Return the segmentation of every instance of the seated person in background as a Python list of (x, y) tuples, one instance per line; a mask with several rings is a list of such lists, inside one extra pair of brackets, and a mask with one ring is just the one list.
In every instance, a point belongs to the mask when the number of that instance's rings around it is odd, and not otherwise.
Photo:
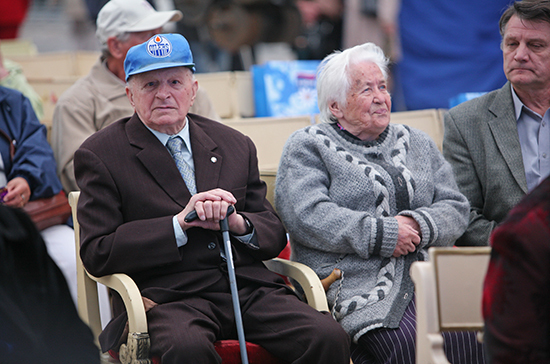
[(484, 341), (490, 364), (521, 364), (550, 363), (550, 188), (550, 177), (548, 177), (522, 200), (510, 213), (504, 222), (491, 235), (492, 253), (484, 287), (483, 311), (485, 322)]
[(2, 53), (0, 51), (0, 86), (11, 88), (19, 91), (28, 98), (38, 119), (40, 120), (44, 117), (43, 104), (41, 97), (37, 93), (28, 82), (21, 67), (16, 63), (3, 57)]
[[(147, 40), (153, 35), (159, 33), (164, 25), (171, 21), (177, 21), (183, 17), (180, 11), (157, 12), (146, 0), (112, 0), (103, 6), (98, 16), (96, 34), (101, 44), (102, 54), (87, 76), (79, 80), (60, 97), (56, 105), (53, 116), (51, 142), (57, 164), (57, 173), (66, 192), (78, 190), (74, 175), (73, 159), (74, 153), (85, 139), (97, 131), (124, 117), (133, 115), (133, 108), (126, 97), (125, 86), (124, 61), (128, 49)], [(219, 119), (205, 91), (198, 89), (196, 102), (190, 111), (213, 119)]]
[[(147, 312), (152, 355), (160, 357), (162, 363), (220, 363), (220, 358), (214, 348), (214, 341), (237, 338), (219, 222), (226, 216), (228, 205), (234, 205), (236, 212), (228, 217), (245, 332), (247, 341), (257, 343), (276, 356), (290, 363), (349, 363), (349, 337), (327, 312), (321, 313), (300, 301), (279, 276), (267, 270), (262, 261), (277, 256), (286, 245), (286, 236), (283, 226), (266, 198), (266, 185), (259, 178), (255, 146), (249, 138), (223, 124), (188, 112), (195, 99), (198, 85), (194, 77), (195, 65), (186, 39), (178, 34), (160, 34), (129, 50), (125, 62), (128, 98), (135, 109), (135, 115), (116, 122), (87, 139), (75, 153), (75, 174), (81, 193), (78, 208), (82, 237), (81, 256), (87, 271), (97, 276), (121, 272), (130, 275), (136, 282), (142, 294), (154, 307)], [(115, 317), (99, 337), (103, 351), (117, 348), (126, 320), (121, 300), (114, 297)], [(183, 218), (194, 209), (200, 218), (188, 224)]]
[(454, 107), (445, 116), (445, 134), (443, 142), (443, 154), (452, 165), (458, 186), (470, 202), (470, 223), (464, 235), (458, 239), (456, 245), (471, 246), (488, 246), (490, 234), (497, 225), (502, 222), (510, 210), (531, 190), (550, 173), (550, 64), (550, 0), (529, 1), (514, 2), (501, 16), (500, 23), (504, 69), (508, 82), (500, 89)]
[[(421, 131), (402, 125), (390, 124), (391, 99), (387, 89), (388, 61), (380, 47), (369, 42), (325, 57), (317, 72), (317, 91), (321, 123), (295, 132), (286, 143), (277, 175), (274, 205), (291, 237), (292, 259), (311, 266), (320, 277), (326, 277), (335, 267), (341, 270), (343, 278), (331, 286), (327, 294), (334, 315), (358, 346), (352, 353), (354, 363), (360, 362), (354, 352), (363, 352), (374, 363), (415, 363), (415, 322), (414, 287), (408, 270), (413, 262), (428, 259), (427, 249), (432, 246), (451, 246), (467, 227), (469, 202), (458, 190), (450, 167), (428, 135)], [(447, 353), (453, 363), (474, 363), (482, 361), (480, 349), (476, 353), (461, 349), (465, 346), (475, 347), (475, 337), (453, 333), (446, 336)]]
[[(29, 100), (18, 91), (0, 86), (0, 188), (5, 187), (6, 194), (0, 199), (0, 203), (13, 207), (22, 208), (31, 200), (53, 196), (61, 191), (61, 184), (56, 174), (56, 165), (51, 148), (46, 139), (46, 127), (39, 122), (30, 104)], [(49, 253), (64, 274), (75, 304), (77, 297), (76, 262), (74, 231), (70, 226), (65, 224), (48, 227), (40, 232), (45, 242)], [(107, 292), (104, 286), (100, 292), (102, 305), (102, 317), (104, 321), (110, 317), (110, 310)]]
[[(30, 104), (29, 100), (18, 91), (0, 86), (0, 187), (6, 187), (6, 193), (1, 200), (6, 206), (23, 208), (29, 200), (53, 196), (61, 191), (61, 185), (55, 171), (56, 166), (51, 148), (46, 139), (46, 127), (39, 122)], [(64, 272), (74, 298), (76, 301), (76, 272), (75, 264), (69, 264), (69, 260), (75, 262), (74, 235), (73, 229), (67, 225), (58, 225), (47, 228), (41, 232), (52, 257)]]
[(30, 363), (53, 364), (99, 364), (99, 353), (94, 343), (91, 331), (79, 318), (63, 275), (46, 251), (44, 242), (30, 218), (21, 210), (0, 205), (0, 361), (4, 364), (23, 364)]

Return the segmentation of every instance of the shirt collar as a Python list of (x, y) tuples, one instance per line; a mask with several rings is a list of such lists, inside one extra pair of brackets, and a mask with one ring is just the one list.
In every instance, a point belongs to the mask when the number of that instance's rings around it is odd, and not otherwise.
[[(184, 128), (178, 133), (174, 135), (180, 136), (184, 141), (190, 153), (191, 153), (190, 135), (189, 128), (189, 119), (186, 117)], [(146, 125), (144, 124), (158, 139), (165, 146), (169, 139), (173, 135), (170, 135), (154, 130), (150, 128)]]
[(541, 116), (523, 104), (523, 103), (519, 98), (516, 93), (512, 85), (510, 85), (511, 89), (514, 107), (516, 120), (517, 121), (520, 119), (522, 112), (527, 112), (532, 117), (536, 119), (540, 119), (542, 117)]

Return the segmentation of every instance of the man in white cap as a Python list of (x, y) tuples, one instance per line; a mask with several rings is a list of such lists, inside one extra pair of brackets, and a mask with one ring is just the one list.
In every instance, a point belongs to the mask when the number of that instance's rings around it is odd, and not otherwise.
[[(82, 239), (81, 256), (87, 271), (97, 276), (121, 272), (132, 276), (151, 309), (147, 311), (148, 330), (151, 340), (150, 353), (164, 364), (222, 362), (214, 347), (214, 341), (237, 338), (224, 246), (219, 222), (227, 215), (228, 206), (233, 205), (236, 211), (227, 217), (246, 338), (288, 363), (349, 364), (349, 337), (328, 312), (321, 313), (300, 300), (278, 275), (268, 270), (261, 261), (276, 257), (286, 245), (286, 234), (282, 224), (266, 197), (266, 184), (260, 180), (255, 146), (248, 137), (226, 125), (188, 112), (194, 100), (198, 86), (193, 74), (195, 66), (187, 40), (181, 34), (160, 34), (129, 50), (125, 62), (128, 98), (136, 110), (132, 117), (121, 119), (87, 139), (75, 153), (75, 173), (81, 192), (79, 203), (79, 219)], [(120, 297), (113, 297), (114, 318), (98, 338), (104, 351), (118, 348), (127, 318)], [(185, 217), (194, 210), (198, 214), (198, 220), (186, 221)]]
[[(96, 34), (101, 44), (102, 54), (87, 76), (79, 80), (64, 93), (57, 102), (54, 112), (51, 139), (52, 147), (57, 164), (57, 173), (66, 192), (78, 190), (74, 175), (73, 159), (74, 153), (83, 141), (97, 131), (121, 118), (131, 116), (134, 111), (126, 96), (125, 87), (124, 61), (127, 52), (132, 46), (145, 42), (153, 35), (159, 33), (167, 23), (180, 20), (182, 16), (181, 11), (157, 11), (145, 0), (111, 0), (103, 6), (97, 17), (97, 29)], [(220, 120), (206, 92), (199, 88), (192, 112), (212, 119)]]

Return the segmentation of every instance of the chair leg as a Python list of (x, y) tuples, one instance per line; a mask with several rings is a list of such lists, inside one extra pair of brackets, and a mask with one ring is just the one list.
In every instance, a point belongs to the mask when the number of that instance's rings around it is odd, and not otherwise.
[(151, 364), (152, 362), (149, 357), (150, 343), (150, 339), (148, 333), (128, 333), (128, 340), (126, 344), (122, 344), (120, 349), (119, 356), (120, 360), (122, 364)]

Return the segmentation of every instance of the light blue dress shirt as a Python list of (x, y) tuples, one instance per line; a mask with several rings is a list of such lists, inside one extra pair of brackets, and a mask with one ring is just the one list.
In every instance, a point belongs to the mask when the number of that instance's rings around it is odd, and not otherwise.
[(547, 110), (543, 116), (533, 111), (523, 104), (512, 87), (512, 93), (517, 123), (517, 128), (520, 142), (525, 173), (527, 183), (528, 191), (532, 190), (550, 174), (550, 109)]
[[(185, 144), (186, 148), (182, 153), (185, 160), (194, 172), (195, 169), (191, 147), (189, 127), (189, 122), (186, 117), (185, 127), (176, 135), (182, 138)], [(176, 240), (177, 246), (180, 247), (186, 244), (188, 240), (187, 235), (178, 222), (176, 214), (172, 219)], [(243, 236), (234, 236), (252, 249), (259, 249), (255, 232), (254, 228), (251, 233)], [(152, 129), (144, 124), (158, 139), (165, 147), (169, 139), (172, 135), (165, 134)]]

